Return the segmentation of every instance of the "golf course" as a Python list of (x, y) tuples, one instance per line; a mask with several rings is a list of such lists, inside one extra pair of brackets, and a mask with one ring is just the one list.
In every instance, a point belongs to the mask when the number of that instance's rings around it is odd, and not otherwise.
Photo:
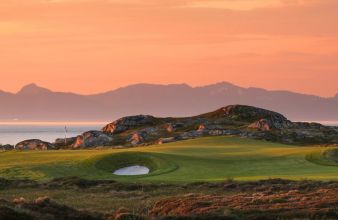
[[(0, 153), (0, 176), (9, 179), (28, 179), (42, 181), (46, 181), (54, 178), (75, 176), (86, 179), (109, 180), (132, 182), (163, 182), (167, 183), (214, 182), (228, 180), (247, 181), (276, 178), (295, 180), (338, 180), (338, 158), (337, 148), (333, 147), (311, 146), (300, 146), (288, 145), (231, 136), (221, 136), (219, 137), (206, 137), (165, 144), (121, 149), (66, 150), (36, 151), (5, 151)], [(116, 170), (131, 165), (140, 165), (150, 168), (150, 173), (145, 175), (121, 176), (112, 174)]]

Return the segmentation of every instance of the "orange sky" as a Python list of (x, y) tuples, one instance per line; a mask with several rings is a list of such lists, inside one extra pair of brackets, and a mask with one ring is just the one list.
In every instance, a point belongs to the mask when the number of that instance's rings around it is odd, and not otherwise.
[(23, 0), (0, 0), (0, 62), (1, 90), (16, 92), (23, 85), (33, 82), (57, 91), (69, 91), (87, 94), (104, 91), (129, 84), (145, 82), (150, 83), (187, 83), (193, 85), (203, 85), (220, 81), (227, 81), (243, 86), (252, 86), (270, 89), (284, 89), (324, 96), (334, 96), (338, 91), (338, 0), (332, 0)]

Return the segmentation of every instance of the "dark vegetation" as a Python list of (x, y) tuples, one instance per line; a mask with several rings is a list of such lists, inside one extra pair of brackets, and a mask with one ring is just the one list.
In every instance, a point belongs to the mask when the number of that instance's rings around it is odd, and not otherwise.
[[(137, 183), (123, 183), (110, 180), (86, 180), (75, 177), (54, 179), (47, 182), (41, 182), (22, 180), (12, 180), (0, 179), (0, 194), (3, 199), (0, 202), (0, 219), (7, 219), (122, 219), (231, 219), (272, 219), (338, 219), (338, 182), (334, 181), (325, 182), (317, 181), (292, 181), (280, 179), (271, 179), (252, 182), (237, 182), (230, 179), (223, 182), (213, 183), (206, 182), (183, 184)], [(80, 197), (88, 199), (85, 201), (78, 201)]]

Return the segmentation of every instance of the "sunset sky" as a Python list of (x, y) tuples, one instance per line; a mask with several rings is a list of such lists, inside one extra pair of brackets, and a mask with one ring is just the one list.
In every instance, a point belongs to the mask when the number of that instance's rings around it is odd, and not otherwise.
[(338, 0), (333, 0), (0, 0), (0, 62), (1, 90), (15, 92), (24, 85), (33, 82), (56, 91), (69, 91), (86, 94), (100, 92), (135, 83), (187, 83), (194, 86), (226, 81), (245, 87), (253, 86), (274, 90), (282, 89), (330, 97), (338, 93)]

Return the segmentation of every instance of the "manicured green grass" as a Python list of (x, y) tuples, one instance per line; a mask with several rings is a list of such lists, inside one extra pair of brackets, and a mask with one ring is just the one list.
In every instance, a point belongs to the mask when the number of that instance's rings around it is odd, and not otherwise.
[[(94, 179), (115, 179), (121, 181), (188, 182), (205, 181), (222, 181), (229, 178), (237, 180), (253, 180), (270, 178), (305, 179), (338, 180), (338, 166), (330, 162), (315, 162), (331, 160), (336, 154), (329, 153), (330, 157), (322, 157), (324, 148), (316, 146), (306, 147), (291, 146), (262, 141), (232, 137), (209, 137), (161, 145), (123, 149), (88, 150), (68, 151), (50, 151), (40, 152), (36, 151), (16, 152), (17, 151), (0, 153), (0, 176), (7, 178), (26, 178), (44, 180), (57, 177), (72, 176)], [(151, 170), (150, 175), (134, 176), (118, 176), (111, 174), (115, 169), (135, 164), (148, 166)], [(330, 147), (324, 150), (332, 150)]]
[(307, 155), (306, 158), (308, 160), (319, 165), (330, 166), (338, 166), (338, 148), (334, 148), (330, 149), (325, 149), (313, 152)]

